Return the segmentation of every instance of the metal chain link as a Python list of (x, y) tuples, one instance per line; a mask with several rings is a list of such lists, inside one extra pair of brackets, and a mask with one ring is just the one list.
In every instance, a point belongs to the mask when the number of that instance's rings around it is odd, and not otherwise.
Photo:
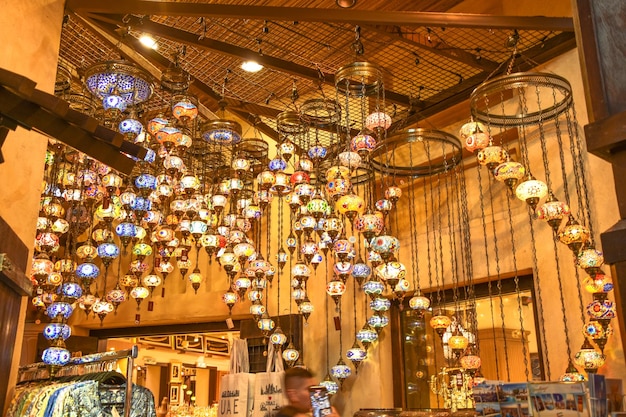
[[(493, 302), (492, 284), (489, 258), (489, 250), (487, 228), (484, 201), (484, 195), (482, 181), (482, 165), (477, 165), (477, 175), (479, 187), (479, 196), (481, 215), (481, 220), (483, 232), (483, 237), (485, 252), (486, 275), (489, 277), (488, 282), (488, 295), (490, 307), (491, 319), (491, 325), (494, 336), (495, 336), (495, 318)], [(494, 355), (496, 372), (496, 379), (500, 379), (499, 364), (498, 355)], [(495, 343), (494, 348), (495, 350)]]
[[(411, 266), (411, 269), (413, 273), (413, 282), (414, 290), (418, 293), (420, 292), (419, 275), (419, 257), (417, 237), (418, 231), (416, 211), (415, 205), (411, 203), (415, 201), (415, 180), (411, 177), (408, 189), (408, 197), (409, 203), (408, 203), (410, 227)], [(413, 164), (413, 142), (409, 142), (409, 162), (412, 167)]]
[(575, 151), (572, 155), (574, 159), (574, 167), (579, 167), (579, 170), (574, 170), (575, 176), (578, 171), (580, 178), (576, 177), (577, 183), (582, 185), (582, 192), (579, 198), (582, 200), (584, 209), (583, 211), (586, 215), (583, 220), (589, 229), (592, 236), (595, 236), (594, 231), (589, 200), (589, 193), (586, 175), (585, 163), (583, 155), (583, 146), (581, 138), (578, 132), (578, 125), (575, 108), (571, 106), (572, 114), (570, 119), (569, 111), (566, 115), (568, 123), (568, 130), (572, 130), (573, 134), (571, 136)]
[[(471, 234), (470, 219), (467, 201), (467, 189), (465, 179), (465, 168), (462, 160), (461, 161), (457, 173), (460, 196), (461, 213), (461, 226), (464, 246), (463, 251), (465, 255), (467, 286), (466, 300), (470, 302), (475, 313), (476, 303), (476, 295), (474, 289), (473, 262), (471, 248)], [(473, 314), (472, 317), (471, 329), (476, 335), (478, 328), (477, 315)], [(475, 345), (477, 356), (480, 351), (478, 342)]]
[[(571, 205), (569, 190), (569, 185), (567, 176), (568, 174), (566, 170), (565, 157), (561, 127), (560, 121), (560, 117), (555, 117), (554, 121), (555, 125), (555, 135), (557, 140), (558, 148), (558, 152), (560, 160), (561, 168), (561, 174), (563, 185), (563, 191), (566, 204)], [(555, 103), (557, 101), (556, 96), (556, 89), (553, 89), (553, 99)]]
[[(429, 285), (429, 289), (430, 293), (429, 296), (432, 306), (433, 302), (432, 290), (433, 288), (433, 279), (431, 259), (430, 231), (429, 220), (428, 222), (429, 216), (428, 201), (426, 192), (423, 193), (424, 200), (425, 220), (426, 218), (425, 224), (426, 228), (427, 260), (428, 277)], [(426, 177), (422, 178), (423, 185), (423, 189), (426, 190)], [(429, 180), (432, 181), (432, 179)], [(431, 190), (432, 193), (432, 187)]]
[[(518, 312), (520, 325), (520, 329), (522, 336), (522, 341), (524, 341), (526, 337), (525, 332), (520, 289), (519, 284), (519, 279), (517, 263), (515, 231), (511, 207), (511, 199), (514, 197), (510, 194), (507, 194), (507, 210), (511, 243), (512, 261), (513, 265), (515, 290), (517, 298)], [(522, 343), (522, 351), (524, 359), (524, 368), (526, 380), (529, 380), (530, 368), (527, 354), (528, 352), (528, 348), (526, 343)]]
[(488, 175), (489, 183), (489, 200), (491, 211), (491, 219), (493, 236), (495, 265), (497, 278), (496, 285), (499, 303), (500, 316), (502, 324), (503, 344), (507, 377), (510, 381), (510, 367), (508, 353), (508, 344), (506, 334), (504, 305), (503, 298), (499, 248), (496, 225), (494, 200), (493, 191), (494, 179), (492, 175)]
[[(438, 257), (436, 255), (436, 261), (438, 258), (440, 269), (441, 267), (441, 284), (442, 302), (445, 306), (446, 301), (445, 292), (445, 276), (444, 261), (442, 223), (442, 216), (440, 208), (442, 207), (441, 192), (442, 185), (442, 181), (441, 174), (438, 174), (437, 199), (438, 210), (436, 210), (437, 214), (437, 230), (435, 231), (435, 235), (437, 239)], [(435, 208), (433, 204), (433, 213), (435, 212)], [(436, 265), (436, 273), (438, 273), (437, 264)]]

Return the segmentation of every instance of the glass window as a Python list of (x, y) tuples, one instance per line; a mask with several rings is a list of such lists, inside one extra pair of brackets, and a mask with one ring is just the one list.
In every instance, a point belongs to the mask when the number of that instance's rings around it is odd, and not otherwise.
[[(423, 294), (431, 300), (431, 309), (421, 313), (408, 307), (408, 298), (404, 300), (402, 309), (397, 312), (399, 319), (394, 335), (394, 354), (402, 354), (404, 367), (394, 367), (396, 385), (396, 405), (409, 409), (436, 408), (444, 407), (443, 400), (434, 393), (432, 387), (433, 378), (440, 380), (449, 379), (454, 370), (460, 368), (460, 360), (464, 355), (473, 354), (480, 356), (482, 364), (475, 376), (493, 380), (517, 382), (543, 379), (543, 370), (541, 358), (541, 345), (537, 326), (532, 275), (520, 276), (516, 283), (514, 277), (476, 285), (472, 289), (465, 287)], [(450, 325), (437, 332), (429, 325), (433, 315), (444, 315), (450, 319)], [(450, 337), (464, 335), (470, 341), (467, 349), (451, 349)]]

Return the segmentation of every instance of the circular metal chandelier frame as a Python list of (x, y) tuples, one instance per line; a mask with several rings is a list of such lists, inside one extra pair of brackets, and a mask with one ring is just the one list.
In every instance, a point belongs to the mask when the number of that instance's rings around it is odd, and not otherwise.
[[(458, 138), (448, 133), (442, 131), (419, 128), (405, 130), (389, 136), (374, 149), (369, 157), (372, 168), (384, 174), (399, 177), (424, 177), (448, 171), (458, 165), (462, 159), (462, 145)], [(415, 154), (416, 159), (420, 156), (423, 162), (415, 164), (410, 161), (406, 164), (400, 164), (396, 155), (406, 158), (411, 153)], [(420, 142), (427, 151), (419, 152), (408, 148)]]
[[(534, 124), (557, 117), (573, 105), (572, 89), (570, 83), (564, 78), (554, 74), (544, 73), (515, 73), (498, 77), (483, 83), (474, 90), (470, 97), (470, 109), (474, 120), (482, 122), (492, 126), (503, 127), (519, 127), (525, 125)], [(540, 106), (536, 109), (527, 107), (520, 109), (520, 106), (502, 106), (502, 97), (508, 97), (507, 92), (511, 92), (513, 96), (526, 94), (526, 90), (532, 90), (538, 98), (551, 98), (551, 106), (544, 108)], [(489, 102), (493, 102), (494, 106), (490, 106)]]

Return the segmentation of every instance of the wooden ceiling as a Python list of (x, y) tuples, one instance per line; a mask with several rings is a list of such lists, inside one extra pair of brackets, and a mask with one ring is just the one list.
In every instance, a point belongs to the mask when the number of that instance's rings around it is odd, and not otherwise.
[[(454, 13), (449, 10), (463, 10), (466, 2), (459, 0), (419, 1), (359, 0), (354, 8), (340, 9), (333, 0), (229, 0), (208, 1), (100, 0), (68, 0), (61, 44), (61, 62), (77, 74), (96, 62), (122, 57), (142, 67), (154, 76), (157, 87), (161, 72), (173, 66), (176, 58), (193, 79), (190, 90), (209, 111), (218, 112), (220, 98), (225, 98), (229, 111), (250, 122), (265, 133), (276, 138), (275, 117), (284, 110), (297, 110), (305, 100), (313, 98), (335, 98), (334, 75), (339, 67), (355, 61), (368, 61), (383, 67), (386, 104), (389, 112), (394, 114), (395, 127), (407, 126), (445, 110), (467, 99), (474, 88), (486, 79), (508, 71), (525, 71), (575, 47), (572, 18), (558, 17)], [(253, 75), (240, 69), (241, 62), (252, 58), (266, 67)], [(143, 34), (150, 34), (157, 40), (157, 50), (146, 48), (137, 39)], [(169, 99), (166, 93), (158, 92), (152, 107), (165, 106)], [(355, 55), (355, 47), (364, 51), (363, 55)], [(299, 98), (293, 101), (295, 87)]]

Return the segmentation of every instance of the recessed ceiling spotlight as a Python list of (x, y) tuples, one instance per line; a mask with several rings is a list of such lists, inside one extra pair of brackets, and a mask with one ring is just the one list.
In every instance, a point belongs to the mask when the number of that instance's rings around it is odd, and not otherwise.
[(357, 0), (336, 0), (336, 3), (338, 7), (345, 8), (350, 8), (356, 5)]
[(145, 46), (152, 49), (156, 50), (158, 46), (157, 41), (152, 37), (150, 35), (144, 34), (139, 39), (140, 42)]
[(264, 68), (263, 65), (260, 64), (255, 61), (245, 61), (241, 64), (241, 68), (245, 71), (248, 72), (255, 73), (259, 71)]

